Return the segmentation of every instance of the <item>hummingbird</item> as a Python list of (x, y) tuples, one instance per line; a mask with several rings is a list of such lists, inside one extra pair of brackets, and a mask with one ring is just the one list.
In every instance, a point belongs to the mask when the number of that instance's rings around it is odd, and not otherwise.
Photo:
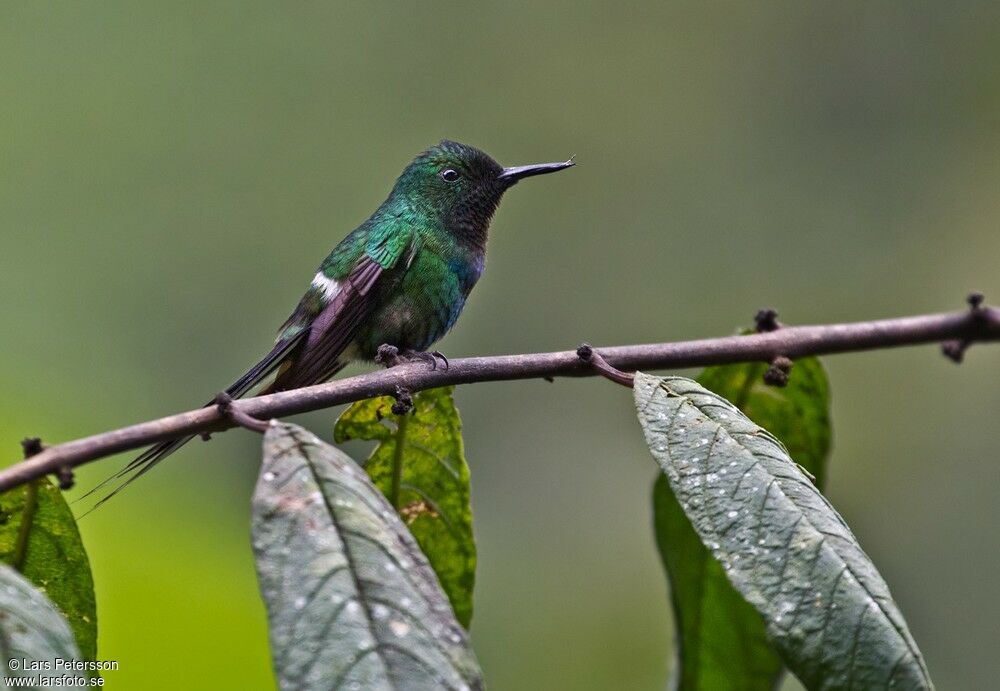
[[(440, 353), (427, 351), (455, 325), (470, 293), (484, 271), (489, 224), (505, 192), (524, 178), (556, 172), (574, 166), (574, 161), (503, 167), (481, 149), (445, 139), (416, 156), (397, 179), (387, 198), (368, 218), (339, 242), (319, 267), (294, 311), (279, 329), (274, 347), (223, 392), (233, 398), (241, 398), (273, 374), (273, 380), (258, 395), (323, 383), (353, 361), (372, 361), (388, 352), (396, 360), (426, 359), (435, 366)], [(92, 491), (118, 479), (122, 483), (93, 506), (98, 507), (193, 438), (189, 436), (153, 445)]]

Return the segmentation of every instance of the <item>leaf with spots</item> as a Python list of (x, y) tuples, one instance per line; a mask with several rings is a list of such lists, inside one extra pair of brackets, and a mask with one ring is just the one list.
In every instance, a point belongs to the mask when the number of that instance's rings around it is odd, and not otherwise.
[(825, 485), (827, 466), (826, 461), (831, 447), (831, 428), (829, 414), (829, 382), (821, 361), (813, 356), (796, 360), (787, 385), (783, 387), (769, 385), (764, 382), (764, 374), (769, 366), (763, 363), (742, 363), (706, 368), (697, 379), (700, 384), (730, 401), (755, 423), (769, 431), (783, 443), (793, 460), (815, 477), (815, 483), (821, 490)]
[[(767, 639), (764, 623), (755, 609), (732, 587), (719, 564), (701, 541), (671, 491), (666, 476), (659, 475), (653, 490), (654, 524), (658, 547), (670, 584), (670, 592), (676, 630), (675, 662), (671, 677), (675, 688), (681, 691), (717, 689), (740, 689), (744, 691), (765, 691), (773, 688), (781, 676), (783, 665)], [(830, 442), (827, 378), (820, 362), (813, 357), (796, 361), (794, 374), (786, 387), (769, 386), (762, 381), (767, 365), (760, 363), (743, 363), (707, 368), (699, 377), (700, 384), (731, 401), (756, 423), (771, 431), (784, 442), (792, 457), (822, 484)]]
[(483, 688), (481, 674), (464, 629), (459, 625), (435, 575), (406, 525), (364, 472), (348, 456), (296, 425), (272, 423), (264, 438), (264, 460), (254, 494), (252, 516), (252, 540), (261, 591), (267, 607), (274, 668), (280, 688), (301, 690), (362, 689), (451, 689), (456, 691)]
[(394, 398), (380, 397), (354, 403), (338, 420), (335, 427), (335, 440), (338, 444), (351, 439), (379, 441), (364, 466), (375, 484), (397, 508), (437, 574), (459, 620), (467, 629), (471, 618), (476, 559), (470, 500), (470, 476), (464, 453), (460, 419), (453, 401), (453, 386), (421, 391), (413, 396), (413, 412), (400, 416), (391, 413)]
[(94, 586), (88, 558), (74, 518), (60, 490), (44, 477), (0, 494), (0, 560), (18, 570), (47, 595), (63, 613), (75, 633), (78, 646), (85, 660), (94, 660), (96, 656), (97, 622)]
[[(57, 658), (80, 661), (80, 655), (72, 630), (63, 616), (51, 601), (16, 570), (0, 563), (0, 663), (6, 687), (13, 687), (17, 682), (7, 681), (16, 678), (28, 679), (34, 677), (37, 682), (38, 671), (32, 671), (33, 667), (42, 670), (49, 669)], [(64, 674), (78, 681), (77, 686), (86, 685), (83, 672), (68, 671), (60, 669), (57, 674)], [(44, 688), (33, 684), (22, 688)]]
[(846, 524), (792, 459), (781, 441), (754, 423), (729, 401), (684, 377), (657, 377), (637, 372), (634, 390), (637, 413), (651, 453), (661, 466), (676, 499), (704, 545), (710, 549), (732, 585), (762, 616), (767, 636), (787, 667), (810, 689), (933, 688), (922, 657), (886, 585)]

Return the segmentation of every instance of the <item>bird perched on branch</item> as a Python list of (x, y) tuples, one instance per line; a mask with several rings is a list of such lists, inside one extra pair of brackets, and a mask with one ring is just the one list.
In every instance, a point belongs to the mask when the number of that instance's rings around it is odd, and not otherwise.
[[(274, 348), (224, 392), (231, 397), (242, 397), (272, 374), (274, 378), (261, 394), (318, 384), (332, 377), (352, 360), (374, 360), (385, 344), (397, 359), (433, 359), (441, 354), (426, 351), (453, 327), (484, 267), (489, 223), (504, 193), (521, 179), (571, 168), (573, 160), (505, 168), (477, 148), (446, 140), (418, 155), (403, 171), (386, 199), (367, 220), (346, 236), (325, 259), (295, 310), (280, 329)], [(189, 436), (154, 445), (93, 491), (119, 478), (122, 483), (93, 507), (101, 504), (193, 438)]]

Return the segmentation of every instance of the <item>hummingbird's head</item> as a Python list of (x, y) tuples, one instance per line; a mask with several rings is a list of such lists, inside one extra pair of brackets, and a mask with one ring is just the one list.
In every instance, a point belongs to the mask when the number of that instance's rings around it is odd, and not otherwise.
[(505, 191), (523, 178), (557, 171), (573, 166), (571, 161), (504, 168), (480, 149), (448, 140), (443, 141), (419, 154), (399, 177), (392, 195), (403, 195), (409, 203), (415, 207), (430, 210), (440, 218), (446, 230), (474, 242), (485, 242), (489, 222)]

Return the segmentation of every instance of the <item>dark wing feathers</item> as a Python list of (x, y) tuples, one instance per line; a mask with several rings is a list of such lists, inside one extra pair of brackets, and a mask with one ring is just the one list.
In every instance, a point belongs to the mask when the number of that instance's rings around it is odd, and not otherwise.
[(293, 365), (280, 375), (275, 383), (276, 388), (285, 389), (299, 388), (319, 383), (331, 376), (330, 372), (342, 366), (337, 359), (353, 340), (359, 325), (370, 312), (373, 295), (373, 289), (385, 270), (379, 263), (366, 255), (360, 260), (351, 273), (342, 283), (334, 299), (314, 320), (309, 331), (309, 337), (301, 351), (295, 358)]
[[(380, 278), (395, 262), (387, 262), (388, 268), (365, 253), (346, 278), (333, 300), (317, 315), (308, 328), (279, 341), (274, 348), (227, 389), (226, 393), (235, 398), (241, 397), (277, 369), (277, 378), (268, 391), (297, 388), (323, 382), (345, 365), (337, 359), (354, 339), (358, 327), (373, 308), (374, 289)], [(123, 481), (85, 513), (92, 511), (115, 495), (194, 437), (190, 436), (154, 445), (127, 464), (122, 470), (108, 478), (83, 496), (86, 497), (115, 480)], [(214, 400), (205, 406), (214, 405)]]
[(294, 349), (299, 346), (307, 332), (301, 332), (280, 340), (270, 352), (235, 382), (227, 388), (225, 392), (234, 398), (238, 398), (242, 396), (277, 369)]

